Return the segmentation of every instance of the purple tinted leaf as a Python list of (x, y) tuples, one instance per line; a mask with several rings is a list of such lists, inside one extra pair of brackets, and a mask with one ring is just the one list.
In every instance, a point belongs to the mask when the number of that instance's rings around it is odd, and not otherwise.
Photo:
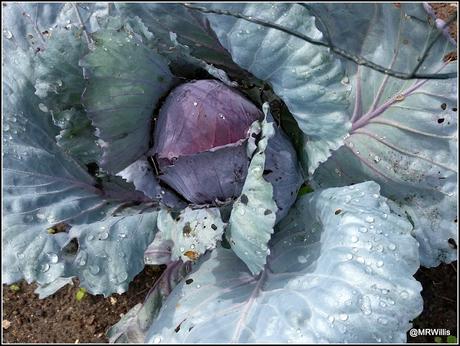
[(145, 156), (144, 156), (117, 174), (128, 182), (132, 182), (137, 190), (142, 192), (146, 196), (154, 200), (160, 201), (164, 204), (170, 207), (174, 207), (179, 206), (183, 203), (176, 194), (169, 189), (160, 185), (158, 178), (154, 174), (153, 170)]
[(183, 156), (200, 153), (218, 147), (238, 142), (239, 140), (247, 138), (249, 126), (256, 120), (261, 119), (262, 113), (257, 107), (235, 90), (216, 80), (201, 80), (184, 84), (178, 87), (171, 92), (161, 110), (157, 121), (154, 135), (155, 141), (154, 150), (160, 159), (165, 158), (169, 160)]
[(246, 176), (249, 162), (247, 157), (245, 142), (235, 145), (231, 145), (212, 151), (207, 151), (193, 155), (186, 156), (178, 158), (173, 165), (164, 167), (160, 166), (164, 174), (158, 177), (191, 202), (196, 204), (213, 203), (217, 200), (224, 201), (230, 198), (235, 198), (239, 196)]
[(275, 135), (269, 139), (267, 148), (265, 152), (266, 156), (264, 178), (273, 185), (273, 197), (278, 207), (277, 216), (277, 221), (281, 220), (288, 212), (291, 206), (296, 201), (297, 193), (303, 181), (301, 170), (299, 165), (294, 147), (286, 135), (282, 132), (281, 128), (275, 127)]
[(174, 242), (169, 239), (164, 239), (163, 233), (161, 231), (157, 232), (153, 241), (144, 252), (144, 263), (148, 265), (155, 265), (170, 264), (171, 260), (172, 247), (174, 246)]

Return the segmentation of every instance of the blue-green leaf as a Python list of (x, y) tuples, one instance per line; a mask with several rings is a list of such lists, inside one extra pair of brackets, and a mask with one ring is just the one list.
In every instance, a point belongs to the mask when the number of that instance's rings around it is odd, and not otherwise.
[[(108, 295), (114, 292), (122, 292), (127, 288), (127, 284), (143, 267), (143, 253), (155, 234), (156, 212), (147, 211), (139, 215), (142, 206), (131, 215), (126, 215), (127, 202), (137, 204), (151, 200), (136, 191), (128, 184), (123, 184), (114, 178), (98, 182), (83, 168), (57, 145), (54, 140), (57, 133), (50, 116), (39, 109), (40, 99), (36, 96), (33, 81), (34, 71), (31, 57), (16, 48), (5, 55), (4, 65), (8, 72), (3, 82), (4, 117), (3, 130), (3, 213), (2, 232), (3, 248), (2, 261), (4, 282), (9, 283), (24, 279), (57, 288), (62, 277), (78, 276), (90, 293)], [(107, 228), (107, 236), (100, 234), (102, 226)], [(96, 264), (100, 271), (96, 277), (92, 276), (97, 272)], [(96, 239), (96, 235), (109, 240)], [(123, 209), (126, 213), (117, 216)]]
[(36, 59), (35, 94), (41, 97), (40, 110), (45, 113), (50, 113), (56, 126), (62, 128), (56, 142), (69, 154), (83, 163), (97, 162), (100, 155), (100, 149), (96, 143), (95, 131), (81, 104), (81, 96), (85, 87), (83, 71), (78, 65), (79, 59), (88, 52), (88, 44), (84, 41), (81, 30), (73, 29), (55, 28), (48, 41), (48, 46), (44, 52), (37, 54)]
[[(220, 43), (210, 26), (205, 16), (195, 11), (191, 11), (181, 4), (169, 3), (116, 3), (115, 5), (120, 14), (127, 16), (138, 16), (145, 24), (154, 35), (156, 40), (158, 41), (155, 48), (161, 53), (167, 56), (173, 56), (177, 54), (171, 47), (181, 48), (188, 47), (191, 55), (195, 58), (200, 59), (214, 65), (224, 67), (226, 72), (238, 76), (244, 75), (244, 71), (235, 64), (228, 53)], [(177, 38), (177, 43), (169, 36), (172, 32)], [(182, 47), (177, 47), (178, 43)]]
[[(245, 182), (241, 194), (235, 202), (230, 216), (228, 229), (226, 235), (231, 247), (235, 253), (248, 267), (253, 274), (258, 274), (262, 269), (266, 261), (266, 257), (270, 252), (267, 245), (273, 232), (276, 219), (277, 206), (273, 198), (273, 188), (272, 184), (264, 179), (263, 175), (265, 163), (265, 152), (269, 141), (274, 135), (275, 131), (273, 122), (268, 123), (265, 119), (259, 129), (262, 137), (258, 143), (251, 160)], [(264, 111), (267, 116), (268, 108), (265, 107)], [(258, 124), (257, 121), (251, 128)]]
[(158, 228), (161, 233), (161, 244), (165, 241), (172, 241), (172, 245), (170, 248), (170, 260), (175, 261), (180, 259), (184, 262), (189, 261), (195, 261), (208, 250), (211, 250), (215, 248), (217, 241), (221, 240), (224, 230), (225, 224), (221, 219), (219, 208), (214, 208), (192, 209), (187, 207), (177, 216), (173, 216), (169, 210), (165, 209), (160, 210), (158, 217)]
[(421, 286), (412, 276), (419, 266), (417, 242), (410, 234), (411, 224), (392, 213), (384, 198), (380, 197), (378, 184), (367, 182), (352, 187), (329, 189), (312, 193), (301, 198), (291, 212), (279, 225), (279, 230), (271, 241), (271, 253), (264, 271), (256, 278), (231, 250), (220, 247), (203, 257), (199, 265), (170, 294), (148, 332), (145, 342), (156, 343), (288, 343), (347, 343), (406, 342), (406, 332), (411, 326), (410, 321), (421, 312), (423, 305), (420, 294)]
[[(314, 179), (320, 187), (341, 186), (373, 179), (381, 185), (383, 194), (397, 202), (402, 215), (406, 215), (415, 225), (414, 234), (420, 244), (421, 263), (426, 266), (435, 266), (442, 262), (451, 262), (457, 258), (456, 245), (448, 242), (458, 243), (456, 201), (457, 179), (457, 78), (438, 80), (403, 80), (384, 75), (368, 68), (347, 64), (347, 72), (354, 89), (351, 100), (352, 129), (344, 147), (338, 150), (315, 174)], [(416, 58), (438, 33), (437, 27), (431, 25), (421, 4), (404, 4), (399, 7), (389, 4), (368, 4), (366, 13), (359, 5), (318, 6), (318, 10), (324, 11), (324, 20), (334, 41), (360, 51), (367, 59), (397, 71), (410, 72), (417, 64)], [(420, 68), (420, 73), (440, 73), (457, 72), (456, 64), (443, 61), (443, 57), (450, 51), (455, 49), (447, 39), (441, 35)], [(360, 32), (357, 37), (348, 37), (349, 32)]]
[(84, 69), (88, 84), (82, 99), (88, 115), (96, 129), (103, 152), (100, 166), (109, 172), (117, 173), (135, 161), (148, 150), (151, 134), (152, 115), (158, 101), (172, 85), (173, 79), (165, 59), (147, 47), (143, 44), (142, 36), (133, 32), (131, 27), (120, 23), (117, 27), (112, 21), (108, 21), (109, 29), (101, 29), (92, 35), (96, 48), (79, 63)]

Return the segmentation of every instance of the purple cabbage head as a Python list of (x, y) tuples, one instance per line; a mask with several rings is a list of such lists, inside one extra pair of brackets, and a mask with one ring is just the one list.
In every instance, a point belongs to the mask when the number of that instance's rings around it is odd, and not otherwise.
[[(250, 161), (246, 152), (246, 144), (248, 139), (250, 126), (254, 121), (263, 119), (263, 113), (252, 103), (236, 90), (216, 80), (199, 80), (180, 85), (170, 93), (161, 109), (155, 126), (153, 151), (160, 170), (159, 179), (177, 192), (190, 202), (196, 204), (204, 204), (224, 202), (237, 197), (241, 194)], [(301, 182), (301, 177), (294, 149), (288, 139), (281, 140), (279, 134), (273, 138), (274, 147), (270, 150), (270, 141), (266, 152), (273, 153), (267, 156), (267, 179), (274, 184), (275, 200), (279, 199), (282, 209), (288, 209), (294, 200)], [(286, 185), (282, 180), (284, 176), (294, 176), (295, 186), (286, 192), (289, 196), (283, 196), (282, 191), (277, 191), (276, 183), (285, 189)], [(274, 150), (282, 152), (282, 159), (277, 159)], [(275, 176), (278, 180), (268, 179)], [(282, 172), (286, 169), (290, 172)]]

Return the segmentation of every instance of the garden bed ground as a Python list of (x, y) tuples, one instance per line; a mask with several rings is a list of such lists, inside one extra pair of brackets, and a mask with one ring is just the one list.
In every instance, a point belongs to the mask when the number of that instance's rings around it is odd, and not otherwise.
[[(111, 297), (95, 296), (86, 295), (81, 301), (77, 300), (78, 282), (75, 281), (74, 286), (67, 286), (49, 298), (40, 300), (34, 292), (36, 285), (20, 282), (14, 287), (3, 285), (3, 313), (2, 317), (3, 333), (3, 343), (106, 343), (107, 339), (105, 335), (106, 330), (120, 319), (121, 315), (125, 313), (136, 304), (142, 302), (152, 284), (162, 271), (158, 268), (149, 266), (140, 273), (130, 285), (128, 292), (122, 295), (115, 294)], [(424, 311), (413, 323), (414, 328), (444, 329), (449, 330), (451, 335), (457, 336), (457, 262), (429, 269), (421, 268), (415, 276), (421, 283), (423, 287)], [(440, 17), (446, 19), (458, 9), (451, 4), (432, 4)], [(424, 336), (412, 337), (408, 334), (408, 342), (420, 343), (425, 342), (444, 342), (448, 341), (445, 336), (440, 339), (436, 339), (432, 336)], [(456, 40), (457, 29), (456, 22), (451, 25), (451, 33)]]

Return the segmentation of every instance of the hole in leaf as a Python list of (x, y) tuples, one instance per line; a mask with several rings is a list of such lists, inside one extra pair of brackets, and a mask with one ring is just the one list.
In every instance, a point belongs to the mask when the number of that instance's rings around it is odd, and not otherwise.
[(457, 55), (456, 51), (453, 51), (448, 53), (443, 57), (443, 61), (446, 62), (447, 62), (451, 61), (456, 60), (457, 56)]
[(457, 112), (457, 108), (455, 107), (451, 109), (453, 110), (451, 111)]
[(190, 284), (193, 283), (193, 279), (191, 278), (189, 279), (188, 279), (184, 282), (188, 285)]
[(212, 224), (211, 227), (213, 230), (217, 230), (218, 227), (214, 224)]
[(335, 211), (335, 215), (339, 215), (342, 211), (340, 208), (336, 210)]
[(441, 105), (441, 109), (444, 110), (448, 107), (447, 106), (446, 103), (442, 103)]
[(240, 198), (241, 202), (246, 205), (248, 204), (248, 197), (244, 194), (242, 194)]
[(445, 119), (444, 118), (440, 118), (437, 120), (438, 124), (439, 124), (443, 123)]
[(71, 225), (68, 224), (64, 222), (60, 222), (47, 229), (48, 234), (54, 234), (67, 232), (71, 229)]
[(273, 214), (271, 213), (273, 212), (269, 209), (266, 209), (264, 212), (265, 217), (267, 215)]
[(178, 333), (182, 324), (186, 319), (185, 319), (175, 328), (175, 332)]
[(449, 246), (453, 249), (457, 249), (457, 245), (454, 239), (453, 238), (449, 238), (448, 240)]
[(64, 257), (75, 257), (79, 249), (79, 245), (78, 240), (77, 238), (72, 238), (66, 246), (62, 249), (62, 253)]
[(183, 235), (187, 237), (189, 237), (192, 230), (189, 222), (187, 222), (183, 228)]
[(267, 175), (273, 172), (272, 170), (264, 170), (263, 173), (263, 175)]

